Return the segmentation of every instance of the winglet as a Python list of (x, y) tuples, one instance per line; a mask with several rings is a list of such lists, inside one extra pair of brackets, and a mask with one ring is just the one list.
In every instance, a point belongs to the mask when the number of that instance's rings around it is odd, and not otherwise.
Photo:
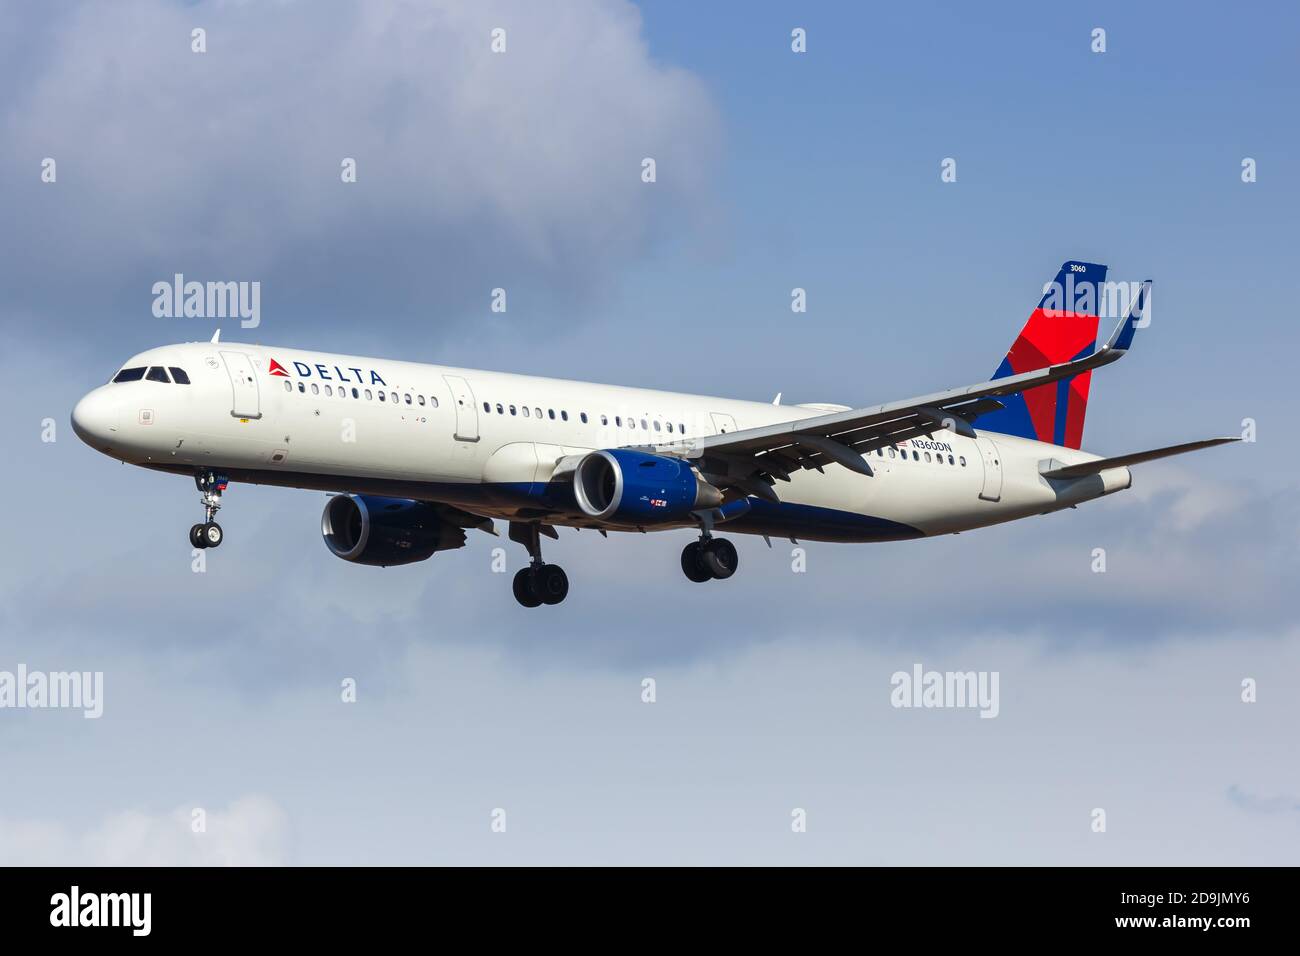
[(1131, 346), (1137, 328), (1149, 324), (1147, 313), (1149, 306), (1152, 280), (1148, 279), (1144, 281), (1120, 324), (1116, 328), (1106, 346), (1107, 350), (1114, 350), (1118, 352), (1126, 352)]

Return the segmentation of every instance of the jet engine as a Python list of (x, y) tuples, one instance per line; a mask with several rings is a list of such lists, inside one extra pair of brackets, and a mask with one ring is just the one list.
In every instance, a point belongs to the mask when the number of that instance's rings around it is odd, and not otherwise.
[(723, 500), (722, 492), (701, 478), (691, 465), (681, 459), (622, 449), (589, 452), (576, 464), (573, 477), (574, 494), (580, 510), (587, 516), (612, 522), (638, 525), (681, 520), (697, 509), (717, 507)]
[(322, 515), (322, 537), (332, 554), (349, 562), (377, 566), (403, 565), (428, 559), (437, 551), (462, 547), (465, 542), (465, 530), (442, 519), (434, 506), (422, 501), (352, 494), (329, 498)]

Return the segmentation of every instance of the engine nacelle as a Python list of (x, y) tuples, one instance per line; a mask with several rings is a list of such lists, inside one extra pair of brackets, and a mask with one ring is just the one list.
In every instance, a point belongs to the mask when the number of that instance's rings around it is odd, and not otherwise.
[(421, 501), (362, 495), (339, 495), (329, 499), (322, 514), (322, 536), (332, 554), (349, 562), (377, 566), (403, 565), (428, 559), (437, 551), (462, 547), (465, 542), (464, 530), (442, 520), (433, 506)]
[(722, 501), (722, 492), (702, 479), (687, 462), (676, 458), (628, 450), (603, 450), (589, 453), (578, 462), (573, 474), (574, 494), (580, 510), (589, 517), (630, 524), (648, 524), (682, 519), (696, 509), (717, 507)]

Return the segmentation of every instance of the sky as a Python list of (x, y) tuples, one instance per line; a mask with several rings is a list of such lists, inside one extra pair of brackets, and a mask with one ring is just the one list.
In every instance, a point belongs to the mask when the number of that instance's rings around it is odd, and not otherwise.
[[(1298, 216), (1296, 10), (1281, 4), (960, 4), (519, 2), (0, 3), (0, 370), (8, 387), (0, 560), (0, 669), (103, 672), (103, 711), (0, 709), (0, 864), (1289, 864), (1300, 849), (1300, 640), (1291, 593), (1300, 565), (1295, 443), (1285, 439), (1296, 334), (1288, 291)], [(140, 349), (211, 337), (215, 320), (154, 317), (152, 283), (174, 276), (262, 283), (260, 327), (224, 326), (222, 338), (765, 400), (870, 405), (987, 379), (1061, 261), (1107, 262), (1112, 280), (1154, 279), (1152, 320), (1125, 361), (1095, 373), (1083, 447), (1106, 456), (1253, 428), (1253, 441), (1136, 468), (1133, 490), (1066, 512), (951, 537), (883, 545), (790, 544), (736, 536), (741, 570), (727, 582), (691, 585), (677, 566), (687, 532), (603, 538), (567, 530), (546, 548), (573, 584), (564, 605), (527, 611), (509, 596), (523, 548), (482, 533), (425, 563), (380, 570), (337, 561), (318, 538), (322, 493), (234, 485), (224, 499), (225, 542), (198, 571), (184, 534), (201, 512), (191, 481), (127, 468), (81, 445), (67, 422), (72, 405)], [(890, 676), (914, 668), (999, 673), (999, 713), (893, 707)], [(806, 289), (808, 312), (790, 311), (793, 288)]]

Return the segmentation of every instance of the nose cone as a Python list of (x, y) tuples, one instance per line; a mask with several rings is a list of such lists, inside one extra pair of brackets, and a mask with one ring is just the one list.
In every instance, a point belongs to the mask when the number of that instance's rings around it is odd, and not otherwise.
[(108, 394), (106, 386), (94, 390), (83, 397), (74, 408), (72, 414), (72, 424), (74, 431), (82, 441), (93, 447), (101, 450), (109, 446), (116, 440), (119, 427), (117, 404), (113, 397)]

